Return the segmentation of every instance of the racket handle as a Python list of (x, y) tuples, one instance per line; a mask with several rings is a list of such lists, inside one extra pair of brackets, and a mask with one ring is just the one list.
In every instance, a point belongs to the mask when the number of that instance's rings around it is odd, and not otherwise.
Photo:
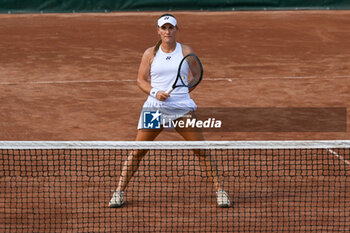
[(165, 92), (168, 94), (170, 94), (174, 89), (175, 88), (171, 87)]

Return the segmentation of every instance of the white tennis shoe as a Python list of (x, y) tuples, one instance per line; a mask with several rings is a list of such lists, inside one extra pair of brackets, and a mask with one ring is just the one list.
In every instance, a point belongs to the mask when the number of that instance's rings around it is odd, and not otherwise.
[[(124, 192), (122, 191), (115, 191), (109, 203), (109, 207), (114, 208), (121, 207), (124, 203)], [(230, 207), (231, 205), (228, 195), (225, 190), (220, 190), (216, 192), (217, 198), (217, 202), (219, 207)]]
[(217, 198), (217, 203), (219, 207), (230, 207), (231, 205), (231, 203), (228, 196), (227, 192), (223, 190), (220, 190), (216, 192)]
[(109, 207), (111, 208), (115, 208), (120, 207), (124, 204), (124, 192), (122, 191), (115, 191), (113, 194), (113, 195), (109, 203)]

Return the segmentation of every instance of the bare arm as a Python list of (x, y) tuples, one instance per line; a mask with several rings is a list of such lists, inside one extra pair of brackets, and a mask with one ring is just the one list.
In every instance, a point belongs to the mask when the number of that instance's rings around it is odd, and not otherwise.
[(144, 53), (142, 57), (138, 72), (137, 80), (137, 84), (140, 89), (147, 94), (149, 94), (152, 88), (148, 80), (149, 80), (150, 76), (150, 67), (153, 57), (152, 58), (151, 48), (148, 48)]
[[(144, 52), (139, 69), (137, 79), (137, 84), (140, 89), (148, 95), (149, 95), (152, 89), (152, 87), (149, 82), (150, 78), (150, 67), (154, 57), (153, 54), (153, 48), (149, 48)], [(159, 100), (166, 100), (169, 96), (170, 95), (166, 93), (163, 91), (158, 91), (155, 97)]]
[[(186, 45), (182, 45), (182, 48), (183, 56), (185, 56), (189, 54), (193, 54), (195, 53), (194, 50), (190, 47)], [(189, 92), (193, 91), (194, 90), (196, 86), (194, 87), (189, 88)]]

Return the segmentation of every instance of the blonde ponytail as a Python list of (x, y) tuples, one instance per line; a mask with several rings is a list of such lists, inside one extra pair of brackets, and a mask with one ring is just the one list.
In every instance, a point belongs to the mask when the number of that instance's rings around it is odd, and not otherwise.
[(161, 43), (162, 45), (162, 40), (159, 40), (156, 44), (153, 50), (153, 52), (154, 56), (155, 56), (160, 47)]

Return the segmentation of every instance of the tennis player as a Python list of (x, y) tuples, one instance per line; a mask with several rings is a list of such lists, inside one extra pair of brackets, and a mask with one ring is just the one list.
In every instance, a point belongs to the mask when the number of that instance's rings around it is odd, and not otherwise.
[[(158, 20), (158, 26), (157, 31), (160, 39), (155, 46), (147, 49), (144, 53), (139, 68), (137, 80), (138, 87), (149, 96), (143, 106), (143, 109), (162, 109), (160, 110), (167, 113), (171, 112), (174, 120), (185, 120), (185, 117), (194, 117), (194, 112), (197, 107), (195, 103), (190, 97), (189, 93), (193, 88), (182, 87), (176, 88), (170, 95), (165, 92), (173, 83), (177, 75), (178, 66), (183, 57), (194, 52), (189, 46), (181, 44), (176, 41), (176, 35), (178, 31), (177, 19), (172, 14), (163, 14)], [(124, 192), (130, 180), (138, 168), (140, 162), (147, 152), (146, 150), (136, 150), (129, 154), (127, 159), (124, 164), (118, 186), (109, 203), (109, 207), (121, 207), (124, 203)], [(229, 207), (231, 204), (228, 195), (223, 189), (220, 183), (215, 166), (212, 166), (211, 157), (205, 150), (194, 150), (194, 154), (199, 157), (201, 165), (214, 184), (216, 191), (218, 207)], [(162, 125), (160, 129), (147, 129), (143, 128), (143, 119), (141, 113), (136, 141), (152, 141), (157, 137), (164, 127)], [(200, 141), (204, 139), (201, 129), (190, 129), (175, 127), (175, 129), (185, 140), (194, 141)]]

